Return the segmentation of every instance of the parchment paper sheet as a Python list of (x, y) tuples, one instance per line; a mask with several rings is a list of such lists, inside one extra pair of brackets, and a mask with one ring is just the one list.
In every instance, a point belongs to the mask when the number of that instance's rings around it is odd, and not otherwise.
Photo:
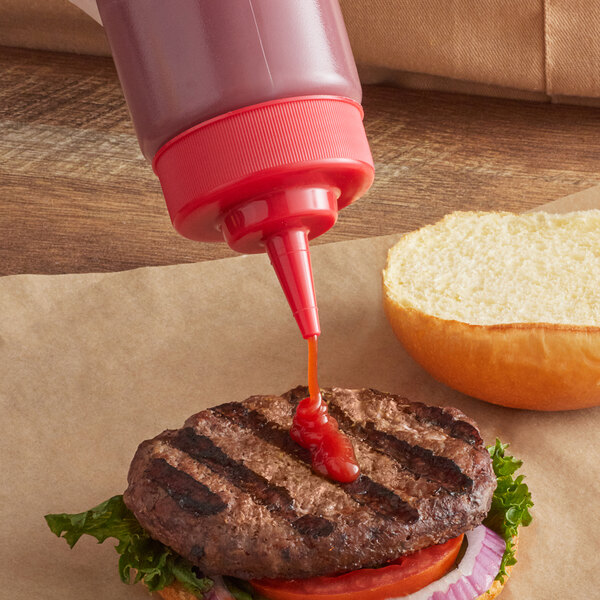
[[(306, 350), (265, 257), (259, 256), (111, 274), (8, 277), (0, 280), (0, 457), (2, 477), (0, 492), (0, 597), (8, 599), (117, 600), (148, 597), (144, 588), (121, 585), (116, 570), (117, 557), (110, 540), (101, 545), (83, 538), (72, 551), (49, 531), (42, 516), (48, 512), (80, 512), (125, 489), (128, 464), (139, 442), (169, 428), (179, 427), (188, 415), (214, 404), (242, 399), (252, 394), (282, 392), (306, 380)], [(522, 532), (519, 564), (503, 596), (504, 600), (599, 599), (600, 409), (548, 414), (509, 410), (470, 399), (437, 383), (407, 356), (389, 328), (381, 309), (380, 272), (393, 236), (319, 246), (312, 251), (322, 322), (320, 381), (322, 386), (375, 387), (425, 402), (456, 405), (478, 420), (487, 443), (499, 435), (525, 463), (524, 471), (535, 498), (534, 523)], [(600, 188), (560, 201), (553, 209), (600, 206)]]

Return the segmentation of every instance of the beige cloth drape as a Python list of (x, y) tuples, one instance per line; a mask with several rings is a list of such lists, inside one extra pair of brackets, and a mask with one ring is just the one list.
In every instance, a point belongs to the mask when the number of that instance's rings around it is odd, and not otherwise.
[[(596, 0), (340, 0), (362, 80), (367, 83), (388, 82), (407, 86), (515, 97), (573, 102), (600, 101), (600, 2)], [(105, 55), (110, 53), (101, 28), (66, 0), (0, 0), (0, 44)]]
[(418, 87), (443, 88), (492, 94), (519, 96), (521, 92), (568, 101), (569, 97), (600, 98), (600, 3), (596, 0), (342, 0), (350, 37), (364, 80), (373, 81), (389, 80)]

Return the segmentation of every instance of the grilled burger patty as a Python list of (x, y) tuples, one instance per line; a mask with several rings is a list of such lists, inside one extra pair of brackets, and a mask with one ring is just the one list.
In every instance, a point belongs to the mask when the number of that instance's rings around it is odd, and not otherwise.
[(331, 413), (353, 443), (362, 474), (354, 483), (337, 483), (312, 472), (309, 453), (290, 439), (289, 430), (296, 405), (309, 391), (301, 386), (281, 396), (253, 396), (243, 402), (224, 404), (192, 415), (179, 430), (168, 430), (139, 446), (130, 468), (124, 500), (146, 531), (199, 567), (204, 573), (236, 576), (244, 579), (263, 578), (302, 578), (376, 566), (410, 552), (445, 541), (480, 524), (488, 512), (496, 483), (491, 462), (475, 423), (457, 409), (433, 407), (370, 389), (354, 390), (335, 388), (322, 391)]

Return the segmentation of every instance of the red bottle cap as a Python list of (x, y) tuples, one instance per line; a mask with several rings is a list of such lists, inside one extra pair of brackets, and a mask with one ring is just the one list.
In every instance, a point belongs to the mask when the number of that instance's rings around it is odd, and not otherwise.
[(244, 108), (219, 116), (187, 130), (165, 144), (154, 157), (153, 167), (160, 180), (173, 225), (178, 232), (193, 240), (208, 241), (226, 240), (234, 250), (246, 253), (268, 252), (303, 336), (307, 338), (320, 333), (308, 245), (308, 240), (325, 232), (335, 223), (338, 211), (362, 195), (371, 185), (374, 175), (373, 162), (362, 122), (362, 107), (348, 98), (329, 96), (307, 96), (272, 101)]

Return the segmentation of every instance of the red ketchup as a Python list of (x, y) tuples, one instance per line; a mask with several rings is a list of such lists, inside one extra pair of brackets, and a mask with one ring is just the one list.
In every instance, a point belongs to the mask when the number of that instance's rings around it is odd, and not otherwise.
[(302, 400), (298, 405), (290, 432), (292, 439), (311, 452), (312, 464), (315, 471), (343, 483), (349, 483), (356, 480), (360, 476), (360, 471), (351, 442), (339, 429), (337, 421), (328, 412), (328, 408), (321, 395), (317, 379), (317, 335), (308, 339), (309, 355), (308, 365), (309, 397)]
[[(374, 179), (374, 166), (363, 125), (362, 92), (338, 0), (96, 0), (142, 151), (160, 180), (173, 226), (181, 235), (196, 241), (226, 241), (236, 252), (268, 254), (303, 337), (309, 340), (310, 397), (299, 404), (291, 434), (296, 441), (311, 451), (315, 470), (341, 482), (357, 479), (359, 470), (350, 441), (341, 433), (321, 397), (317, 381), (317, 340), (320, 330), (308, 243), (335, 224), (339, 211), (365, 193)], [(93, 0), (71, 0), (89, 11)]]
[(339, 210), (365, 193), (374, 179), (373, 162), (362, 121), (361, 89), (338, 0), (96, 0), (142, 150), (160, 180), (173, 225), (184, 237), (200, 241), (226, 241), (236, 252), (268, 253), (304, 339), (320, 333), (308, 242), (334, 225)]

